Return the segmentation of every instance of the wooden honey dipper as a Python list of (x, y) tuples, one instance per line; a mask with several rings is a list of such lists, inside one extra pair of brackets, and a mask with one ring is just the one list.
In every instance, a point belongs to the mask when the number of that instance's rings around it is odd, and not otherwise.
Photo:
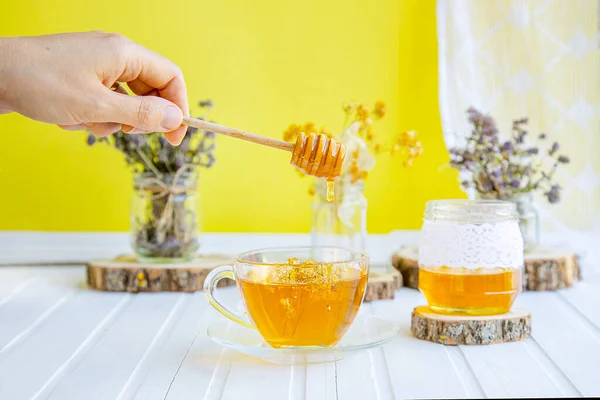
[(292, 152), (292, 157), (290, 163), (302, 171), (309, 175), (327, 179), (329, 181), (340, 176), (343, 162), (346, 150), (343, 144), (322, 134), (311, 134), (307, 135), (303, 133), (299, 134), (295, 144), (259, 135), (241, 130), (220, 125), (206, 121), (189, 117), (184, 117), (182, 124), (188, 126), (214, 132), (228, 136), (275, 148)]

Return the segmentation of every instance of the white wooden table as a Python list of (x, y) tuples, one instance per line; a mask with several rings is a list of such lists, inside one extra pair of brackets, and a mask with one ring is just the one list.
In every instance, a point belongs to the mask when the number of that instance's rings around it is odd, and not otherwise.
[[(79, 263), (89, 258), (110, 257), (128, 251), (127, 234), (60, 234), (0, 233), (0, 280), (0, 399), (44, 399), (75, 400), (108, 399), (230, 399), (234, 400), (327, 399), (358, 399), (600, 396), (600, 280), (594, 274), (572, 289), (556, 292), (522, 293), (516, 304), (533, 312), (533, 337), (523, 342), (476, 347), (446, 347), (412, 338), (409, 330), (411, 309), (425, 302), (420, 293), (410, 289), (400, 289), (393, 300), (363, 304), (365, 310), (397, 321), (402, 327), (400, 335), (390, 343), (332, 364), (307, 367), (287, 367), (270, 364), (226, 350), (211, 341), (206, 334), (207, 326), (222, 317), (207, 304), (203, 294), (132, 294), (95, 292), (84, 288), (85, 274), (83, 266), (30, 266), (39, 263)], [(308, 243), (306, 235), (238, 235), (214, 234), (205, 236), (204, 252), (232, 253), (253, 248)], [(383, 262), (401, 244), (415, 241), (413, 233), (397, 233), (393, 235), (369, 237), (369, 249), (375, 262)], [(228, 301), (234, 301), (236, 294), (231, 287), (217, 293)]]

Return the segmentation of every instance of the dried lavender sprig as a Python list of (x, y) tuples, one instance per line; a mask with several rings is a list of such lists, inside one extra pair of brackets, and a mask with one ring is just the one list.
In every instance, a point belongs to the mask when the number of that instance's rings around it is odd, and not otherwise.
[[(537, 147), (525, 147), (528, 134), (526, 128), (527, 118), (517, 119), (512, 124), (512, 139), (500, 143), (498, 130), (492, 118), (471, 107), (467, 111), (467, 117), (472, 126), (472, 130), (465, 147), (450, 149), (451, 165), (456, 168), (471, 175), (472, 183), (466, 184), (463, 180), (463, 187), (473, 187), (483, 195), (504, 198), (510, 197), (517, 193), (542, 190), (550, 202), (558, 201), (560, 187), (552, 183), (552, 179), (558, 165), (569, 163), (569, 157), (562, 155), (558, 155), (559, 145), (555, 142), (547, 152), (541, 153)], [(542, 168), (544, 158), (552, 159), (550, 171)], [(537, 137), (541, 140), (546, 139), (546, 134), (541, 134)], [(539, 162), (532, 167), (534, 161)]]

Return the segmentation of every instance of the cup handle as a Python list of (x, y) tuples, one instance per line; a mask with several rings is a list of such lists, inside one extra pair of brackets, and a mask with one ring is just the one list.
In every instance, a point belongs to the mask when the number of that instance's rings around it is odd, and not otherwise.
[(235, 281), (235, 276), (233, 272), (233, 267), (229, 265), (224, 265), (215, 268), (208, 274), (204, 282), (203, 289), (207, 298), (207, 299), (212, 306), (223, 315), (233, 321), (247, 328), (256, 329), (253, 325), (245, 321), (230, 311), (225, 307), (215, 298), (213, 293), (218, 283), (222, 279), (230, 279)]

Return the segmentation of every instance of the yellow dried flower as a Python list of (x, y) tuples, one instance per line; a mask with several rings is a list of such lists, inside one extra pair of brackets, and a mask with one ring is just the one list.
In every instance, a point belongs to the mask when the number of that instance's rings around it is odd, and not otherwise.
[(291, 124), (283, 133), (283, 139), (288, 142), (295, 142), (298, 135), (301, 131), (301, 127), (299, 125), (295, 124)]
[(357, 108), (356, 109), (356, 120), (360, 121), (365, 122), (369, 119), (370, 115), (370, 111), (367, 106), (363, 104), (359, 104)]
[(386, 104), (382, 101), (380, 100), (376, 102), (372, 113), (377, 119), (381, 119), (385, 117), (386, 113)]
[(423, 153), (423, 148), (421, 142), (418, 140), (416, 132), (412, 131), (407, 131), (401, 133), (396, 137), (392, 146), (391, 152), (392, 156), (400, 152), (407, 157), (404, 163), (407, 166), (412, 166), (413, 161), (419, 156)]
[(302, 128), (302, 132), (303, 132), (307, 135), (314, 133), (317, 133), (317, 130), (315, 124), (312, 122), (306, 122)]
[(374, 140), (374, 134), (371, 126), (370, 125), (367, 129), (365, 138), (367, 142), (373, 142)]
[(323, 134), (329, 138), (334, 138), (334, 135), (324, 127), (323, 127), (319, 130), (319, 134)]
[(343, 110), (345, 114), (349, 115), (353, 113), (355, 113), (354, 112), (358, 105), (358, 103), (354, 102), (348, 102), (343, 105)]

